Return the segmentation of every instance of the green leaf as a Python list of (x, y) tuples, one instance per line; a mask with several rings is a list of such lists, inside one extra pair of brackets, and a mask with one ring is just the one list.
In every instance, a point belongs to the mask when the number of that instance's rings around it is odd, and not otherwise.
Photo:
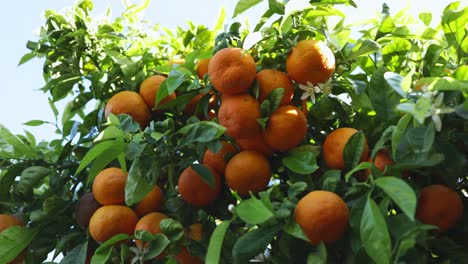
[(323, 189), (332, 192), (336, 192), (336, 191), (341, 180), (341, 170), (327, 170), (321, 177), (322, 182), (321, 186), (322, 184)]
[(301, 193), (307, 189), (307, 183), (303, 182), (296, 182), (292, 185), (291, 185), (288, 191), (288, 198), (294, 198)]
[[(97, 174), (103, 167), (107, 165), (106, 161), (111, 161), (120, 154), (120, 151), (125, 149), (126, 144), (122, 141), (107, 140), (109, 141), (104, 141), (100, 142), (92, 147), (86, 154), (81, 161), (75, 173), (78, 174), (96, 159), (99, 159), (100, 162), (97, 162), (94, 169), (92, 174), (90, 173), (88, 177), (88, 183), (92, 181)], [(112, 157), (108, 156), (112, 154)]]
[(262, 117), (267, 117), (271, 115), (279, 106), (284, 95), (284, 88), (277, 88), (270, 92), (270, 93), (265, 100), (261, 103), (260, 108), (261, 113)]
[(366, 139), (363, 132), (359, 130), (359, 132), (352, 135), (347, 142), (343, 151), (343, 155), (345, 164), (345, 169), (350, 170), (353, 168), (360, 162), (364, 147), (366, 143)]
[(442, 28), (448, 43), (455, 47), (459, 47), (465, 54), (468, 53), (468, 37), (466, 37), (466, 26), (468, 23), (468, 6), (460, 10), (454, 9), (459, 7), (460, 1), (455, 5), (451, 7), (455, 8), (447, 8), (444, 12), (441, 22)]
[(28, 159), (37, 158), (38, 154), (33, 147), (25, 143), (18, 137), (12, 133), (2, 125), (0, 123), (0, 153), (2, 157), (16, 159), (26, 158)]
[(416, 195), (414, 191), (411, 186), (404, 181), (395, 177), (383, 177), (376, 179), (374, 183), (381, 189), (394, 201), (410, 220), (414, 221), (415, 214), (417, 201)]
[(305, 150), (303, 151), (290, 151), (287, 156), (282, 159), (282, 163), (290, 170), (296, 173), (303, 174), (309, 174), (315, 172), (319, 168), (316, 162), (316, 155), (310, 151)]
[(372, 168), (372, 163), (368, 162), (362, 162), (360, 163), (348, 172), (347, 173), (345, 176), (346, 183), (347, 182), (348, 182), (352, 175), (358, 171), (363, 170), (369, 169)]
[(405, 39), (392, 39), (394, 40), (382, 48), (382, 58), (385, 63), (390, 70), (397, 72), (401, 69), (402, 65), (406, 65), (403, 63), (408, 59), (407, 55), (411, 48), (411, 42)]
[(80, 244), (75, 247), (61, 260), (60, 264), (68, 264), (85, 263), (87, 252), (88, 243), (86, 242), (82, 244)]
[[(101, 152), (97, 156), (94, 160), (88, 173), (87, 183), (91, 183), (91, 182), (99, 172), (107, 166), (112, 160), (118, 159), (123, 170), (126, 171), (125, 163), (122, 164), (122, 160), (124, 162), (126, 161), (121, 159), (124, 158), (127, 145), (123, 140), (113, 140), (104, 142), (113, 142), (113, 144), (109, 146)], [(87, 154), (85, 157), (86, 158)]]
[(132, 206), (140, 201), (152, 190), (153, 186), (150, 181), (150, 179), (153, 179), (153, 166), (156, 161), (153, 156), (147, 157), (140, 156), (134, 161), (129, 170), (125, 187), (125, 202), (128, 206)]
[(155, 234), (153, 239), (149, 242), (148, 251), (148, 252), (145, 256), (144, 260), (150, 260), (160, 255), (164, 250), (169, 245), (171, 241), (164, 235), (159, 233), (160, 234)]
[(32, 126), (39, 126), (45, 123), (47, 123), (46, 121), (40, 120), (30, 120), (30, 121), (23, 123), (23, 125)]
[(236, 212), (240, 218), (245, 222), (252, 225), (262, 224), (270, 219), (274, 216), (273, 212), (266, 206), (264, 205), (262, 201), (254, 197), (250, 197), (252, 198), (242, 201), (236, 208)]
[(223, 135), (226, 130), (226, 128), (214, 122), (210, 121), (202, 121), (190, 124), (183, 127), (176, 132), (181, 134), (186, 135), (188, 142), (200, 142), (205, 143), (217, 139), (222, 135)]
[(288, 224), (284, 226), (282, 230), (292, 236), (305, 241), (309, 241), (308, 237), (305, 234), (302, 229), (297, 222), (293, 221), (289, 221), (289, 223)]
[(284, 15), (285, 13), (285, 4), (276, 0), (268, 0), (269, 8), (269, 10), (271, 10), (275, 13), (280, 15)]
[(427, 26), (429, 26), (429, 25), (432, 20), (432, 13), (429, 13), (423, 12), (418, 14), (420, 15), (418, 16), (423, 23)]
[(223, 243), (225, 235), (231, 223), (231, 221), (227, 220), (217, 225), (211, 236), (207, 251), (205, 262), (207, 264), (216, 264), (220, 263), (220, 257)]
[(202, 164), (192, 164), (191, 167), (200, 177), (202, 180), (212, 188), (215, 188), (215, 180), (214, 176), (208, 168), (208, 167)]
[(31, 242), (39, 232), (37, 229), (33, 229), (24, 227), (17, 226), (13, 226), (6, 229), (0, 233), (0, 259), (6, 263), (8, 263), (18, 256)]
[(409, 123), (412, 119), (412, 115), (410, 114), (406, 114), (402, 117), (401, 117), (396, 126), (392, 134), (391, 140), (392, 142), (392, 155), (395, 160), (397, 150), (399, 145), (401, 141), (401, 139), (409, 124)]
[(181, 223), (173, 219), (169, 218), (164, 218), (166, 219), (161, 220), (160, 225), (161, 231), (172, 241), (177, 241), (183, 238), (185, 233), (184, 234), (184, 229)]
[(348, 57), (349, 59), (353, 59), (361, 56), (365, 56), (376, 52), (380, 50), (380, 45), (376, 42), (370, 39), (363, 39), (363, 40), (358, 42), (358, 43), (352, 50)]
[(385, 72), (384, 74), (384, 78), (391, 88), (393, 88), (395, 92), (396, 92), (402, 97), (406, 99), (407, 95), (406, 91), (409, 90), (409, 86), (405, 84), (404, 79), (404, 77), (397, 73), (391, 72)]
[(357, 6), (354, 1), (350, 0), (309, 0), (309, 3), (312, 5), (332, 5), (343, 4), (352, 6), (356, 8), (357, 8)]
[(310, 264), (327, 264), (327, 249), (325, 244), (322, 240), (316, 247), (314, 251), (309, 254), (307, 258), (307, 263)]
[(25, 194), (31, 191), (38, 183), (52, 172), (52, 170), (48, 168), (40, 166), (32, 166), (22, 171), (20, 180), (18, 185), (18, 189), (21, 193)]
[(162, 100), (170, 94), (171, 94), (177, 90), (182, 84), (183, 83), (189, 79), (186, 73), (176, 70), (171, 70), (166, 80), (164, 80), (161, 84), (156, 97), (155, 100), (155, 106), (157, 106), (161, 100)]
[(395, 111), (396, 107), (400, 102), (401, 97), (392, 89), (385, 79), (384, 76), (388, 69), (382, 67), (377, 69), (372, 76), (370, 81), (369, 92), (369, 97), (371, 101), (372, 106), (376, 113), (376, 118), (383, 121), (387, 121), (391, 119), (396, 115)]
[(361, 219), (360, 228), (360, 235), (363, 246), (368, 255), (377, 263), (387, 264), (390, 263), (392, 251), (391, 253), (392, 246), (390, 237), (385, 219), (378, 206), (372, 198), (368, 197)]
[(31, 52), (29, 53), (25, 53), (27, 54), (23, 55), (19, 62), (17, 66), (19, 66), (27, 62), (36, 57), (36, 53), (35, 52)]
[(132, 237), (126, 234), (117, 234), (106, 241), (99, 246), (96, 250), (91, 260), (91, 264), (96, 264), (107, 263), (108, 258), (109, 259), (112, 252), (112, 249), (118, 242), (128, 240)]
[(281, 228), (281, 226), (272, 226), (274, 227), (262, 228), (258, 228), (248, 232), (243, 235), (238, 239), (234, 245), (233, 250), (233, 256), (235, 260), (240, 263), (247, 263), (251, 259), (257, 255), (264, 252), (264, 251), (268, 245), (273, 239), (276, 234)]
[(236, 5), (232, 18), (234, 18), (238, 15), (244, 12), (254, 6), (262, 2), (262, 0), (239, 0)]
[(66, 74), (61, 76), (56, 79), (54, 79), (47, 84), (47, 86), (50, 86), (52, 97), (54, 102), (58, 101), (66, 97), (70, 91), (71, 91), (75, 84), (81, 80), (81, 76), (76, 76), (72, 74)]
[(396, 27), (391, 17), (392, 16), (386, 15), (382, 21), (382, 22), (379, 27), (376, 37), (376, 40), (394, 31)]

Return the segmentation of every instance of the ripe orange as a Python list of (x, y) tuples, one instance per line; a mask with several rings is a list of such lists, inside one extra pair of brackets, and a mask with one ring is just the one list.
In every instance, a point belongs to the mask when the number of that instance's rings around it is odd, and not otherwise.
[(262, 154), (267, 157), (270, 157), (274, 152), (272, 148), (266, 143), (262, 133), (259, 133), (251, 137), (242, 139), (237, 139), (236, 141), (241, 151), (248, 150), (250, 150), (258, 152)]
[(205, 206), (209, 204), (214, 201), (217, 197), (220, 191), (221, 187), (221, 178), (219, 174), (213, 168), (208, 165), (204, 165), (209, 169), (215, 180), (215, 184), (214, 188), (210, 187), (206, 182), (202, 180), (201, 176), (194, 170), (190, 167), (187, 167), (182, 173), (179, 178), (178, 183), (178, 190), (183, 200), (192, 205), (199, 206)]
[(0, 232), (1, 232), (13, 226), (24, 226), (23, 222), (19, 219), (11, 215), (7, 214), (0, 214)]
[[(384, 172), (387, 165), (392, 165), (395, 163), (394, 162), (390, 156), (390, 154), (385, 150), (380, 150), (375, 156), (373, 161), (372, 162), (372, 157), (369, 157), (368, 162), (373, 163), (375, 167), (379, 169), (380, 171)], [(362, 175), (358, 176), (358, 181), (366, 181), (368, 178), (370, 174), (370, 169), (366, 169)]]
[(89, 225), (89, 231), (94, 240), (100, 243), (105, 241), (118, 234), (125, 234), (132, 235), (134, 231), (136, 225), (138, 221), (138, 218), (134, 211), (128, 207), (121, 205), (107, 205), (101, 207), (95, 212), (91, 218)]
[(105, 107), (105, 118), (107, 118), (111, 112), (116, 115), (122, 114), (126, 114), (132, 117), (135, 121), (139, 123), (141, 128), (146, 127), (149, 123), (151, 118), (151, 114), (149, 109), (142, 97), (138, 93), (131, 91), (122, 91), (113, 95), (107, 103)]
[[(162, 232), (160, 227), (160, 223), (163, 219), (168, 218), (168, 216), (164, 214), (157, 212), (153, 212), (146, 215), (139, 220), (136, 224), (135, 228), (135, 232), (139, 230), (144, 230), (149, 232), (152, 234), (157, 234)], [(139, 240), (134, 241), (136, 242), (137, 247), (147, 247), (148, 243), (143, 244), (143, 242)]]
[[(16, 226), (24, 226), (24, 223), (19, 219), (11, 215), (7, 214), (0, 214), (0, 233), (5, 230), (11, 227)], [(19, 254), (11, 261), (7, 264), (16, 264), (23, 263), (23, 261), (27, 253), (27, 249), (25, 249)]]
[(324, 42), (315, 40), (302, 40), (294, 47), (288, 55), (286, 61), (286, 67), (288, 75), (290, 78), (298, 83), (306, 85), (308, 81), (314, 85), (320, 83), (325, 83), (333, 74), (335, 67), (335, 58), (333, 53), (329, 47)]
[(223, 95), (218, 113), (219, 124), (227, 128), (226, 134), (236, 139), (251, 137), (261, 132), (261, 126), (256, 120), (261, 117), (260, 108), (260, 104), (255, 98), (248, 94), (238, 94), (240, 95), (224, 96)]
[[(154, 75), (147, 78), (141, 83), (139, 92), (149, 109), (154, 109), (155, 107), (155, 100), (161, 84), (167, 78), (161, 75)], [(162, 105), (176, 98), (176, 94), (173, 92), (161, 100), (158, 105)]]
[(264, 101), (271, 92), (277, 88), (284, 88), (284, 94), (282, 99), (280, 105), (290, 104), (294, 93), (294, 87), (292, 82), (288, 76), (283, 72), (271, 69), (265, 69), (258, 72), (256, 76), (256, 79), (259, 86), (259, 93), (258, 100), (260, 103)]
[(266, 189), (271, 177), (271, 169), (269, 161), (260, 153), (253, 151), (241, 151), (230, 160), (226, 167), (225, 176), (227, 185), (233, 190), (242, 195), (249, 195), (249, 190), (253, 193), (257, 193)]
[(203, 227), (201, 223), (193, 223), (195, 224), (191, 224), (188, 229), (188, 238), (195, 241), (201, 241), (202, 239), (202, 235)]
[[(342, 170), (346, 168), (345, 167), (343, 153), (346, 144), (351, 136), (358, 132), (355, 128), (343, 127), (335, 130), (328, 135), (325, 140), (322, 147), (322, 152), (325, 162), (330, 169), (338, 169)], [(367, 142), (365, 140), (363, 151), (361, 157), (361, 161), (364, 161), (368, 159), (369, 152), (369, 148)]]
[(228, 47), (217, 52), (210, 60), (208, 64), (208, 72), (209, 78), (213, 86), (221, 93), (230, 94), (245, 93), (254, 81), (256, 74), (256, 66), (254, 60), (250, 54), (239, 48)]
[(202, 264), (204, 263), (201, 259), (196, 256), (191, 255), (187, 248), (186, 247), (182, 247), (180, 251), (175, 257), (176, 260), (178, 264)]
[(430, 185), (421, 189), (416, 212), (416, 218), (425, 224), (435, 225), (439, 227), (439, 232), (444, 232), (454, 226), (462, 217), (464, 208), (462, 200), (457, 192), (450, 188), (442, 185)]
[(158, 211), (163, 206), (164, 202), (164, 195), (160, 187), (156, 185), (153, 188), (140, 202), (135, 205), (134, 210), (136, 214), (140, 217), (142, 217), (152, 212)]
[(94, 213), (98, 208), (102, 206), (99, 202), (97, 202), (92, 193), (93, 192), (89, 192), (84, 194), (83, 195), (76, 204), (75, 209), (77, 222), (80, 226), (81, 228), (85, 229), (88, 227), (90, 219)]
[(342, 238), (348, 227), (349, 215), (349, 209), (348, 207), (341, 197), (332, 192), (320, 190), (316, 190), (309, 193), (301, 199), (299, 201), (295, 209), (294, 214), (295, 221), (297, 222), (312, 245), (316, 245), (322, 241), (326, 243), (332, 243)]
[(209, 166), (215, 170), (218, 174), (223, 175), (224, 175), (227, 163), (225, 159), (226, 156), (226, 159), (229, 155), (233, 155), (238, 152), (236, 148), (231, 144), (229, 142), (223, 141), (221, 142), (222, 146), (222, 147), (220, 151), (216, 153), (212, 152), (211, 150), (207, 149), (203, 157), (202, 162), (204, 164)]
[(208, 58), (206, 59), (200, 59), (197, 63), (195, 67), (195, 70), (199, 78), (199, 79), (203, 79), (206, 73), (207, 75), (208, 71), (208, 66), (210, 59)]
[(290, 149), (296, 146), (303, 141), (307, 133), (307, 120), (301, 110), (294, 106), (290, 105), (279, 106), (279, 108), (271, 114), (267, 122), (263, 135), (266, 142), (272, 149), (282, 151)]
[(95, 198), (101, 205), (116, 205), (125, 203), (125, 186), (127, 177), (122, 170), (123, 169), (111, 167), (103, 170), (98, 174), (94, 180), (92, 187), (92, 191)]

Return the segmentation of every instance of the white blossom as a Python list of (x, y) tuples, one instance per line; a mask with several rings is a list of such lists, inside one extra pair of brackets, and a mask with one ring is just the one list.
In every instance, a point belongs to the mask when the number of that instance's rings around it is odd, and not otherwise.
[(307, 85), (299, 84), (299, 88), (303, 91), (301, 98), (303, 100), (307, 99), (309, 97), (314, 104), (315, 102), (315, 94), (322, 93), (326, 95), (330, 94), (332, 89), (331, 79), (324, 83), (319, 83), (316, 85), (311, 84), (313, 83), (307, 82)]

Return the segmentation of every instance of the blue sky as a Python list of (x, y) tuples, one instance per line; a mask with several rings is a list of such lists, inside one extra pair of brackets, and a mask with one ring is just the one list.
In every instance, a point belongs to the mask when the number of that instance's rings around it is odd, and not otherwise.
[[(21, 57), (28, 51), (25, 46), (27, 40), (37, 40), (36, 33), (44, 21), (42, 15), (45, 10), (49, 9), (58, 10), (73, 5), (74, 0), (48, 1), (36, 1), (16, 0), (4, 5), (0, 12), (0, 23), (2, 27), (2, 40), (0, 46), (3, 56), (0, 66), (1, 91), (0, 100), (0, 123), (16, 133), (22, 134), (25, 129), (33, 133), (37, 139), (51, 139), (55, 138), (53, 126), (28, 127), (21, 124), (34, 119), (53, 121), (53, 115), (48, 104), (47, 95), (37, 90), (45, 84), (42, 78), (42, 60), (35, 59), (18, 67), (17, 65)], [(222, 7), (225, 7), (228, 18), (232, 15), (237, 0), (200, 0), (194, 1), (184, 0), (152, 0), (150, 7), (146, 10), (144, 15), (147, 20), (171, 28), (177, 25), (184, 25), (187, 20), (191, 20), (196, 24), (202, 24), (212, 27)], [(416, 0), (410, 1), (388, 0), (392, 12), (412, 3), (414, 13), (425, 11), (440, 13), (450, 0)], [(372, 17), (380, 8), (384, 1), (378, 0), (354, 0), (358, 5), (359, 9), (349, 8), (345, 9), (348, 21), (352, 21)], [(118, 15), (123, 9), (123, 2), (115, 0), (95, 0), (95, 14), (103, 13), (110, 4), (114, 15)], [(263, 12), (261, 6), (247, 12), (246, 16), (250, 18), (252, 24), (256, 23)], [(127, 0), (138, 4), (142, 0)], [(302, 0), (294, 0), (290, 2), (305, 2)]]

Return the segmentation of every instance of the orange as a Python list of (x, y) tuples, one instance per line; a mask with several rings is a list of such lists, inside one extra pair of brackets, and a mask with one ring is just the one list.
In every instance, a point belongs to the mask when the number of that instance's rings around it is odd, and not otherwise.
[(135, 121), (139, 123), (141, 128), (146, 127), (149, 123), (151, 118), (151, 114), (149, 109), (142, 97), (138, 93), (131, 91), (122, 91), (113, 95), (107, 103), (105, 107), (105, 118), (107, 118), (111, 112), (115, 115), (126, 114), (132, 117)]
[(76, 204), (75, 209), (77, 222), (80, 226), (81, 228), (85, 229), (88, 227), (90, 219), (94, 213), (98, 208), (102, 206), (99, 202), (97, 202), (92, 193), (93, 192), (87, 192), (89, 193), (84, 193), (82, 197), (80, 198)]
[(203, 264), (204, 262), (199, 258), (190, 254), (190, 253), (186, 247), (182, 247), (180, 251), (175, 257), (176, 260), (178, 264)]
[(7, 214), (0, 214), (0, 232), (1, 232), (13, 226), (24, 226), (23, 222), (19, 219), (11, 215)]
[(197, 172), (190, 167), (187, 167), (182, 173), (179, 178), (178, 183), (178, 190), (183, 200), (192, 205), (199, 206), (205, 206), (213, 202), (217, 197), (220, 191), (221, 187), (221, 178), (219, 174), (212, 168), (208, 165), (205, 165), (210, 171), (214, 178), (215, 182), (215, 186), (213, 188), (205, 182)]
[(224, 175), (227, 163), (225, 158), (230, 158), (229, 154), (230, 155), (232, 156), (238, 152), (236, 148), (231, 144), (225, 141), (221, 141), (222, 146), (219, 152), (215, 153), (212, 151), (208, 149), (206, 150), (202, 160), (202, 163), (209, 166), (215, 170), (218, 174), (223, 175)]
[[(381, 150), (379, 151), (378, 151), (374, 158), (374, 161), (372, 161), (372, 157), (369, 157), (368, 162), (373, 163), (373, 165), (381, 171), (384, 172), (387, 165), (393, 165), (394, 163), (387, 150)], [(370, 169), (366, 169), (368, 170), (365, 170), (363, 176), (357, 178), (361, 181), (366, 181), (368, 178), (370, 174)]]
[(305, 85), (309, 82), (314, 85), (321, 83), (325, 83), (333, 74), (335, 67), (335, 58), (333, 53), (329, 47), (324, 42), (315, 40), (302, 40), (296, 44), (288, 55), (286, 61), (286, 69), (289, 77), (296, 82)]
[(271, 177), (271, 169), (269, 161), (260, 153), (253, 151), (241, 151), (231, 159), (227, 165), (225, 173), (226, 181), (227, 185), (233, 190), (242, 195), (249, 195), (249, 192), (257, 193), (266, 189)]
[[(0, 214), (0, 233), (5, 230), (11, 227), (16, 226), (24, 226), (24, 223), (19, 219), (11, 215), (7, 214)], [(16, 264), (23, 263), (23, 261), (27, 253), (27, 249), (25, 249), (19, 254), (11, 261), (7, 264)]]
[(103, 170), (98, 174), (94, 180), (92, 187), (92, 191), (95, 198), (100, 204), (105, 205), (116, 205), (125, 203), (125, 186), (127, 177), (122, 170), (123, 169), (111, 167)]
[[(358, 132), (355, 128), (343, 127), (335, 130), (328, 135), (325, 140), (322, 147), (322, 152), (325, 162), (330, 169), (338, 169), (342, 170), (346, 168), (345, 167), (343, 153), (346, 144), (351, 136)], [(365, 141), (361, 157), (361, 161), (364, 161), (368, 159), (369, 152), (369, 148), (366, 140)]]
[(416, 214), (416, 218), (425, 224), (434, 225), (438, 227), (440, 232), (444, 232), (454, 226), (462, 217), (464, 208), (462, 200), (457, 192), (450, 188), (442, 185), (430, 185), (421, 189), (419, 198), (418, 199)]
[(245, 93), (252, 84), (256, 75), (256, 66), (254, 60), (250, 54), (239, 48), (228, 47), (221, 50), (214, 54), (214, 55), (210, 60), (208, 64), (208, 72), (209, 78), (213, 86), (221, 93), (230, 94)]
[(283, 72), (271, 69), (265, 69), (257, 72), (256, 78), (259, 88), (259, 93), (258, 100), (260, 103), (264, 101), (271, 92), (277, 88), (284, 88), (284, 94), (282, 99), (280, 105), (290, 104), (294, 93), (294, 87), (292, 82), (288, 76)]
[[(147, 231), (152, 234), (157, 234), (162, 232), (160, 227), (160, 223), (163, 219), (168, 218), (168, 216), (162, 213), (157, 212), (153, 212), (146, 215), (139, 220), (136, 224), (135, 228), (135, 232), (139, 230), (143, 230)], [(143, 245), (142, 241), (138, 240), (135, 241), (137, 247), (147, 247), (149, 243), (145, 243), (145, 245)]]
[(248, 150), (252, 150), (260, 153), (267, 157), (270, 157), (273, 153), (274, 152), (272, 148), (266, 143), (262, 133), (260, 133), (248, 138), (238, 139), (236, 140), (239, 147), (241, 151)]
[(199, 79), (203, 79), (204, 77), (208, 72), (208, 66), (210, 59), (208, 58), (206, 59), (200, 59), (197, 63), (195, 67), (195, 70), (199, 78)]
[(201, 223), (193, 223), (195, 224), (191, 224), (188, 229), (188, 238), (195, 241), (201, 241), (202, 239), (202, 234), (203, 228)]
[(219, 123), (227, 129), (226, 134), (235, 139), (246, 138), (250, 137), (261, 132), (261, 127), (257, 120), (257, 119), (261, 118), (260, 108), (260, 104), (255, 98), (248, 94), (238, 94), (240, 95), (223, 96), (218, 113), (218, 117)]
[(118, 234), (125, 234), (132, 235), (134, 231), (136, 225), (138, 221), (138, 218), (134, 211), (128, 207), (121, 205), (107, 205), (101, 207), (95, 212), (91, 218), (89, 225), (89, 232), (95, 241), (101, 243), (105, 241)]
[(152, 212), (158, 211), (163, 206), (164, 202), (164, 195), (160, 187), (156, 185), (153, 188), (140, 202), (138, 202), (134, 208), (135, 213), (140, 217), (142, 217)]
[(320, 190), (315, 191), (311, 191), (298, 202), (295, 209), (294, 214), (295, 221), (297, 222), (312, 245), (316, 245), (322, 241), (326, 243), (332, 243), (342, 238), (348, 228), (349, 214), (349, 209), (347, 205), (340, 196), (332, 192)]
[[(156, 97), (160, 87), (161, 83), (166, 80), (166, 77), (161, 75), (155, 75), (147, 78), (141, 83), (139, 92), (149, 109), (154, 109), (155, 107), (155, 103)], [(158, 104), (158, 106), (166, 103), (175, 99), (176, 97), (175, 91), (161, 100)]]
[(296, 146), (303, 141), (307, 133), (307, 120), (301, 110), (294, 106), (290, 105), (279, 106), (279, 108), (271, 114), (267, 122), (263, 135), (266, 142), (272, 149), (282, 151), (290, 149)]

